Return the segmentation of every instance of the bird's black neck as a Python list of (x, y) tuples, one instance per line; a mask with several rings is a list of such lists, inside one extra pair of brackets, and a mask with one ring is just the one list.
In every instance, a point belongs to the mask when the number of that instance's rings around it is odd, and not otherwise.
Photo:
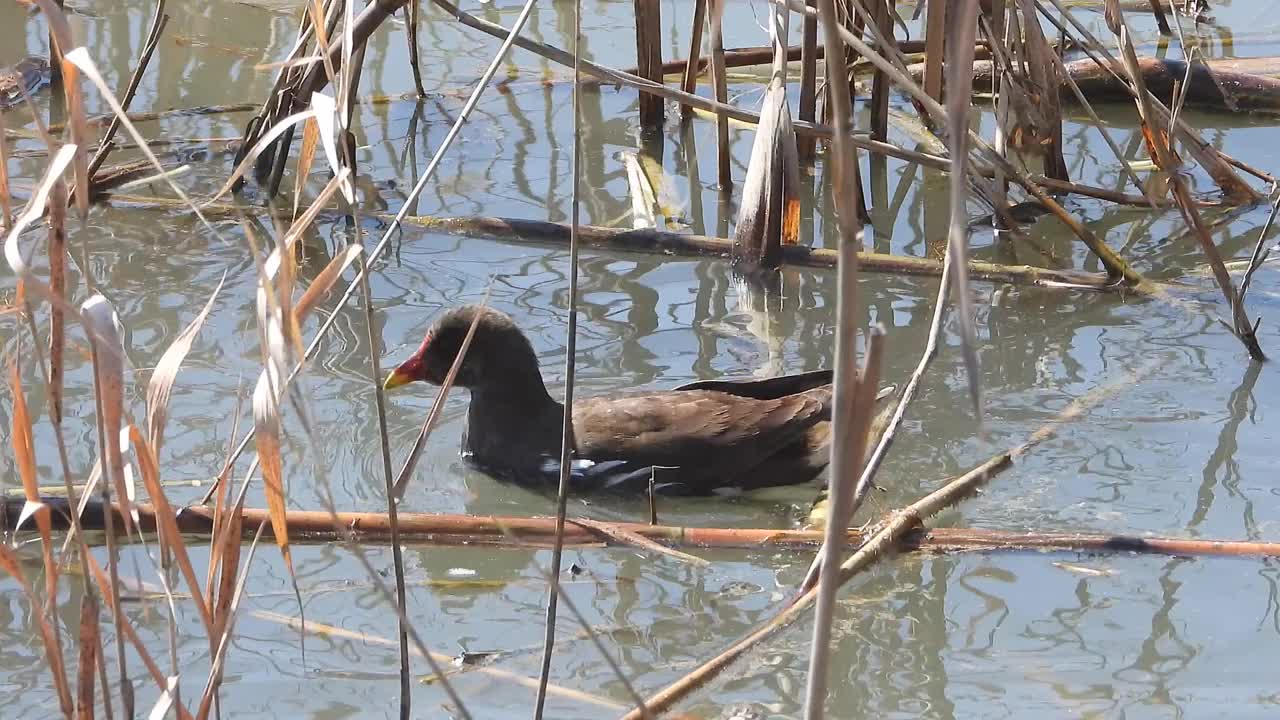
[(474, 460), (485, 465), (529, 466), (538, 464), (543, 456), (558, 457), (563, 406), (548, 394), (540, 375), (536, 375), (536, 381), (514, 382), (484, 386), (472, 387), (464, 449), (472, 454)]

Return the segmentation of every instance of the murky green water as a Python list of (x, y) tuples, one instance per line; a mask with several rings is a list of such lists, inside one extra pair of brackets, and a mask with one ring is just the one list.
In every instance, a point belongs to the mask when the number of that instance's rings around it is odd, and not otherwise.
[[(1200, 250), (1176, 218), (1073, 197), (1068, 205), (1152, 277), (1188, 279), (1197, 288), (1183, 306), (1068, 290), (975, 284), (986, 415), (978, 437), (952, 332), (880, 477), (879, 512), (907, 503), (1035, 430), (1080, 395), (1154, 361), (1155, 370), (1027, 456), (939, 523), (986, 528), (1280, 540), (1274, 468), (1276, 369), (1251, 370), (1241, 346), (1215, 320), (1226, 312), (1200, 265)], [(842, 591), (830, 709), (833, 717), (1270, 717), (1277, 713), (1272, 668), (1280, 658), (1280, 588), (1274, 563), (1252, 560), (1007, 553), (901, 557), (880, 564)], [(205, 480), (221, 468), (237, 411), (243, 428), (261, 360), (254, 318), (253, 264), (239, 223), (220, 220), (216, 238), (186, 217), (144, 210), (96, 209), (72, 242), (86, 244), (93, 278), (121, 313), (131, 367), (128, 397), (139, 416), (151, 367), (226, 272), (227, 284), (178, 380), (162, 460), (166, 479)], [(588, 394), (773, 370), (799, 371), (830, 366), (834, 338), (834, 273), (787, 269), (784, 299), (767, 324), (745, 310), (725, 262), (591, 252), (582, 258), (578, 389)], [(253, 566), (221, 697), (224, 717), (394, 716), (398, 689), (394, 619), (348, 551), (337, 546), (301, 546), (294, 552), (308, 620), (341, 629), (308, 637), (304, 664), (296, 632), (273, 617), (298, 613), (278, 552), (264, 546)], [(622, 549), (568, 551), (583, 570), (567, 589), (640, 692), (651, 694), (738, 638), (777, 608), (809, 563), (808, 553), (713, 551), (706, 570)], [(485, 293), (529, 332), (552, 390), (562, 387), (567, 259), (563, 250), (409, 230), (372, 277), (380, 355), (389, 363), (405, 358), (436, 311)], [(516, 50), (502, 92), (490, 92), (415, 211), (567, 220), (572, 122), (565, 71)], [(536, 678), (547, 552), (485, 548), (408, 548), (409, 611), (424, 640), (438, 652), (509, 650), (491, 669)], [(322, 305), (341, 316), (305, 379), (323, 447), (307, 448), (295, 424), (287, 455), (292, 507), (319, 508), (323, 481), (347, 510), (385, 508), (362, 311)], [(172, 22), (134, 108), (177, 108), (264, 98), (272, 76), (254, 65), (282, 58), (294, 36), (291, 2), (171, 4)], [(397, 209), (498, 44), (428, 9), (421, 36), (428, 100), (363, 104), (358, 122), (366, 207)], [(454, 396), (404, 500), (405, 510), (520, 515), (547, 514), (551, 501), (464, 468), (457, 451), (466, 401)], [(876, 250), (923, 256), (940, 249), (945, 237), (945, 178), (898, 161), (866, 162)], [(640, 145), (634, 92), (605, 87), (584, 94), (584, 221), (614, 225), (630, 223), (623, 152)], [(801, 709), (810, 626), (804, 622), (759, 649), (685, 704), (690, 716), (716, 718), (730, 704), (758, 704), (766, 717), (796, 717)], [(715, 189), (715, 125), (699, 120), (683, 131), (673, 107), (659, 147), (684, 217), (695, 231), (725, 236), (736, 211)], [(8, 578), (0, 581), (0, 688), (12, 717), (49, 717), (57, 708), (28, 603)], [(903, 382), (923, 347), (937, 283), (926, 279), (864, 274), (861, 283), (866, 316), (887, 328), (889, 380)], [(628, 695), (566, 615), (551, 681), (591, 697), (551, 696), (550, 718), (616, 716)], [(659, 509), (666, 524), (792, 528), (804, 514), (814, 490), (795, 486), (737, 498), (668, 500)], [(147, 3), (75, 4), (74, 26), (113, 85), (123, 85), (146, 32)], [(1188, 114), (1213, 144), (1266, 170), (1280, 169), (1272, 119)], [(86, 342), (76, 329), (69, 361), (66, 427), (76, 470), (88, 472), (96, 436)], [(1064, 227), (1046, 219), (1031, 229), (1036, 248), (997, 246), (981, 233), (974, 240), (978, 257), (1098, 269)], [(585, 47), (598, 62), (632, 64), (631, 3), (586, 1)], [(453, 678), (476, 718), (527, 718), (533, 692), (507, 677), (470, 671)], [(411, 88), (401, 23), (378, 33), (368, 55), (364, 95), (401, 93)], [(1071, 174), (1085, 182), (1118, 188), (1122, 176), (1095, 128), (1072, 121), (1065, 130)], [(1264, 36), (1226, 48), (1227, 55), (1276, 55), (1264, 35), (1277, 24), (1262, 2), (1217, 7), (1214, 52), (1231, 29)], [(0, 6), (0, 63), (46, 50), (46, 31), (21, 6)], [(198, 614), (179, 603), (184, 696), (199, 694), (209, 667)], [(406, 453), (432, 395), (423, 387), (391, 396), (389, 420), (396, 463)], [(233, 137), (246, 115), (177, 117), (142, 125), (149, 137)], [(1280, 355), (1278, 274), (1264, 269), (1249, 300), (1264, 348)], [(1224, 255), (1247, 256), (1267, 215), (1264, 207), (1213, 215)], [(158, 658), (168, 655), (164, 602), (139, 599), (127, 611)], [(307, 235), (304, 274), (314, 275), (353, 231), (327, 220)], [(547, 2), (534, 12), (527, 35), (565, 47), (573, 6)], [(733, 3), (727, 45), (762, 44), (763, 2)], [(691, 4), (663, 3), (664, 57), (684, 56)], [(572, 513), (639, 520), (646, 503), (616, 499), (573, 500)], [(193, 192), (208, 192), (225, 178), (230, 160), (216, 153), (184, 179)], [(415, 684), (415, 717), (448, 716), (441, 688)], [(35, 434), (44, 483), (58, 483), (51, 432), (42, 417)], [(828, 197), (806, 206), (805, 233), (829, 245)], [(1104, 113), (1121, 147), (1139, 148), (1127, 107)], [(511, 2), (471, 6), (482, 17), (509, 25), (520, 8)], [(9, 170), (27, 186), (40, 174), (40, 161), (17, 156)], [(735, 178), (742, 179), (752, 135), (736, 129)], [(74, 628), (79, 596), (64, 585), (59, 616)], [(156, 583), (143, 552), (129, 549), (125, 567)], [(141, 708), (156, 696), (131, 657)], [(24, 368), (33, 408), (44, 407), (29, 362)], [(735, 85), (736, 100), (755, 107), (758, 87)], [(7, 351), (15, 348), (17, 324), (1, 317)], [(389, 572), (391, 554), (373, 546), (370, 557)], [(11, 488), (17, 476), (6, 453), (0, 475)], [(448, 583), (456, 568), (474, 572), (469, 584)], [(178, 488), (174, 498), (194, 501), (203, 488)], [(10, 128), (28, 122), (17, 110), (4, 116)], [(1150, 40), (1152, 23), (1130, 20)]]

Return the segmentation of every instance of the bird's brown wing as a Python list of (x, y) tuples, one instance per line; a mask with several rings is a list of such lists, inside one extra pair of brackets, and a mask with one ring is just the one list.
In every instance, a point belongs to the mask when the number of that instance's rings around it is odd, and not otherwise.
[(675, 391), (704, 390), (713, 390), (739, 396), (760, 399), (775, 399), (828, 386), (833, 382), (833, 372), (829, 370), (818, 370), (801, 373), (765, 378), (703, 380), (685, 384), (674, 388)]
[(761, 401), (710, 390), (685, 390), (623, 396), (590, 398), (574, 403), (574, 425), (578, 457), (599, 462), (624, 459), (630, 467), (656, 466), (674, 469), (662, 472), (664, 476), (698, 491), (694, 486), (735, 485), (734, 476), (744, 473), (801, 438), (815, 424), (830, 417), (825, 393), (801, 394)]

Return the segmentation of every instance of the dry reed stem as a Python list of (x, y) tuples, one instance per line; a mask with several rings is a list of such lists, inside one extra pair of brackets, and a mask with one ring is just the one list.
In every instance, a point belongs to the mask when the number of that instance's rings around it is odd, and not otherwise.
[[(131, 76), (120, 103), (126, 113), (130, 106), (169, 19), (165, 11), (165, 0), (157, 0), (152, 16), (152, 21), (137, 64)], [(115, 146), (113, 139), (120, 126), (120, 117), (114, 114), (100, 142), (98, 149), (88, 166), (88, 174), (91, 179), (101, 167)]]
[[(730, 258), (732, 254), (732, 241), (727, 239), (662, 231), (654, 229), (633, 230), (584, 225), (579, 228), (584, 247), (669, 256)], [(969, 261), (969, 271), (972, 278), (979, 281), (1004, 282), (1053, 288), (1114, 292), (1143, 297), (1158, 290), (1178, 290), (1178, 285), (1150, 283), (1146, 286), (1132, 287), (1116, 283), (1103, 274), (1028, 266)], [(493, 217), (439, 217), (406, 215), (401, 221), (434, 231), (495, 238), (515, 242), (564, 244), (568, 237), (568, 225), (537, 220)], [(943, 264), (937, 260), (868, 252), (859, 252), (859, 264), (864, 271), (937, 277), (942, 274)], [(836, 264), (837, 252), (827, 249), (793, 245), (782, 248), (783, 264), (832, 269)], [(150, 196), (111, 195), (111, 199), (130, 206), (180, 211), (181, 204), (169, 199)], [(205, 205), (206, 214), (234, 213), (235, 205)], [(311, 355), (322, 334), (318, 334), (306, 354)], [(390, 221), (392, 215), (373, 213), (372, 217)]]
[[(875, 402), (859, 403), (870, 386), (873, 398), (878, 377), (860, 378), (856, 346), (859, 317), (858, 292), (859, 251), (861, 230), (858, 210), (861, 190), (857, 181), (857, 153), (847, 140), (852, 131), (852, 108), (845, 55), (840, 51), (835, 0), (817, 0), (824, 43), (829, 109), (835, 131), (832, 146), (832, 190), (840, 238), (837, 265), (837, 330), (835, 348), (832, 422), (828, 484), (833, 509), (826, 526), (818, 609), (810, 651), (810, 662), (805, 699), (805, 717), (810, 720), (822, 717), (827, 688), (829, 649), (836, 585), (835, 570), (838, 565), (842, 509), (851, 505), (856, 475), (860, 472), (867, 427)], [(873, 367), (869, 348), (867, 368), (878, 374), (878, 365)], [(770, 13), (789, 12), (772, 4)]]
[(1167, 116), (1163, 113), (1157, 114), (1153, 97), (1146, 89), (1126, 22), (1116, 0), (1107, 0), (1107, 21), (1119, 44), (1123, 64), (1136, 91), (1137, 107), (1147, 147), (1158, 167), (1167, 174), (1173, 195), (1188, 227), (1199, 243), (1212, 270), (1215, 279), (1231, 311), (1232, 323), (1222, 323), (1239, 339), (1255, 361), (1267, 360), (1256, 337), (1256, 324), (1250, 322), (1243, 305), (1219, 252), (1193, 203), (1189, 190), (1181, 173), (1181, 162), (1169, 144), (1170, 130), (1176, 126), (1177, 104)]
[[(912, 505), (891, 515), (887, 523), (881, 526), (854, 555), (839, 566), (841, 583), (886, 554), (909, 532), (914, 530), (931, 514), (967, 496), (1011, 463), (1008, 454), (1002, 453)], [(700, 688), (757, 645), (788, 626), (812, 606), (818, 595), (818, 588), (813, 588), (801, 595), (763, 623), (748, 635), (669, 686), (647, 699), (645, 704), (652, 712), (663, 713), (692, 692)], [(633, 713), (623, 716), (623, 720), (641, 720)]]
[[(905, 549), (933, 552), (995, 551), (1106, 552), (1235, 557), (1280, 557), (1280, 542), (1262, 542), (1078, 533), (935, 528), (922, 530), (906, 539)], [(565, 542), (575, 547), (635, 546), (621, 539), (632, 533), (672, 547), (696, 549), (790, 550), (819, 547), (823, 533), (809, 530), (664, 526), (645, 523), (608, 522), (612, 537), (570, 517), (565, 528)], [(503, 542), (503, 529), (520, 535), (523, 546), (547, 547), (555, 532), (554, 517), (479, 516), (425, 513), (402, 513), (398, 516), (404, 543), (425, 546), (482, 545), (499, 549), (513, 546)], [(338, 529), (326, 511), (289, 510), (287, 518), (299, 544), (354, 540), (365, 543), (385, 543), (389, 537), (389, 526), (385, 512), (337, 512)], [(184, 507), (177, 517), (179, 530), (193, 539), (222, 543), (229, 537), (251, 541), (257, 523), (270, 518), (264, 508), (241, 508), (244, 531), (225, 530), (220, 537), (212, 537), (215, 510), (205, 506)], [(40, 501), (51, 508), (54, 530), (69, 530), (72, 507), (64, 497), (43, 496)], [(0, 528), (13, 529), (24, 502), (21, 498), (6, 498), (0, 505)], [(81, 516), (86, 532), (104, 530), (103, 504), (95, 501), (88, 504)], [(155, 532), (157, 522), (152, 505), (141, 503), (136, 506), (143, 532)], [(855, 528), (846, 532), (847, 547), (857, 548), (867, 537)]]
[[(701, 54), (704, 28), (706, 24), (708, 0), (695, 0), (692, 16), (689, 38), (689, 48), (687, 58), (680, 65), (680, 71), (682, 75), (680, 86), (683, 92), (690, 94), (695, 94), (699, 69), (699, 59)], [(692, 107), (681, 104), (681, 119), (688, 119), (691, 115)], [(673, 66), (673, 63), (665, 63), (662, 68), (662, 73), (667, 74)], [(641, 74), (638, 67), (631, 72), (637, 75)]]
[[(601, 80), (637, 89), (641, 92), (654, 94), (715, 115), (718, 122), (724, 122), (726, 127), (728, 118), (754, 124), (759, 124), (759, 114), (728, 104), (726, 100), (710, 99), (651, 82), (632, 74), (584, 60), (580, 63), (582, 72)], [(943, 169), (949, 166), (949, 160), (924, 153), (920, 153), (858, 135), (850, 139), (857, 147), (911, 162), (919, 162)], [(497, 38), (509, 37), (506, 29), (457, 9), (449, 0), (434, 0), (434, 2), (455, 16), (461, 23)], [(572, 54), (558, 48), (517, 36), (513, 44), (562, 65), (573, 66)], [(829, 139), (832, 130), (827, 126), (798, 121), (793, 123), (796, 132)], [(714, 34), (717, 30), (713, 24), (712, 55), (714, 64)], [(713, 15), (717, 5), (712, 3)]]

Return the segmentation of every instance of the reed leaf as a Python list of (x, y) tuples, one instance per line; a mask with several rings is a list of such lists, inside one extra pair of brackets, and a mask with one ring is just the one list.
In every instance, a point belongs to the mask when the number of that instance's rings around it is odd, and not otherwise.
[(156, 366), (148, 385), (146, 399), (148, 436), (150, 444), (158, 457), (162, 445), (162, 441), (173, 384), (182, 364), (190, 350), (195, 338), (212, 309), (213, 305), (225, 282), (226, 277), (225, 272), (202, 309), (187, 327), (179, 334), (162, 355)]
[(311, 169), (319, 137), (319, 127), (314, 117), (309, 119), (304, 123), (303, 136), (296, 167), (295, 176), (293, 206), (292, 216), (296, 219), (304, 189)]
[(632, 207), (632, 228), (637, 229), (656, 228), (656, 217), (654, 211), (656, 200), (654, 191), (634, 152), (623, 152), (622, 159), (625, 167)]
[(160, 482), (160, 471), (154, 450), (140, 430), (135, 425), (129, 425), (129, 432), (143, 481), (154, 506), (162, 549), (172, 551), (181, 572), (188, 585), (191, 596), (205, 626), (208, 637), (215, 637), (214, 628), (209, 610), (196, 577), (183, 537), (177, 525), (176, 512), (169, 502)]
[(130, 507), (136, 492), (126, 473), (120, 445), (117, 441), (125, 427), (123, 422), (124, 408), (123, 381), (123, 346), (116, 313), (105, 297), (96, 293), (82, 304), (80, 314), (83, 325), (90, 330), (91, 350), (95, 380), (100, 404), (98, 421), (105, 441), (102, 451), (106, 460), (104, 473), (117, 495), (116, 501), (122, 510), (127, 531), (132, 533), (135, 515)]
[(342, 252), (335, 256), (313, 280), (306, 290), (295, 304), (294, 313), (298, 322), (302, 322), (311, 313), (322, 298), (326, 295), (343, 273), (363, 250), (363, 245), (353, 244), (346, 247)]
[(274, 536), (288, 570), (292, 576), (294, 572), (290, 551), (288, 528), (286, 517), (286, 500), (280, 444), (280, 434), (281, 426), (277, 396), (272, 390), (268, 372), (264, 372), (260, 377), (253, 395), (253, 410), (255, 442)]

